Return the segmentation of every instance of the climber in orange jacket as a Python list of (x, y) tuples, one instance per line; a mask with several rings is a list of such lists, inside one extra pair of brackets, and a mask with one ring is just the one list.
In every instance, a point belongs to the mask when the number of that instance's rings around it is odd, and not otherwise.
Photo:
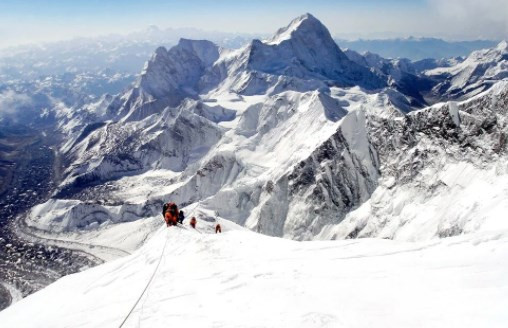
[(177, 205), (174, 203), (168, 203), (164, 205), (163, 210), (164, 219), (168, 228), (170, 226), (173, 225), (177, 225), (178, 219), (178, 213), (179, 213)]
[(195, 229), (196, 227), (196, 225), (197, 221), (195, 217), (192, 217), (190, 221), (190, 223), (191, 227)]

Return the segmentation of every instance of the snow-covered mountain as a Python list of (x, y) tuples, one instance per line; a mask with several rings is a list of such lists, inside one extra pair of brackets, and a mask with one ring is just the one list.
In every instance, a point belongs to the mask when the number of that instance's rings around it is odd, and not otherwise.
[[(173, 301), (159, 291), (135, 303), (144, 287), (159, 271), (162, 278), (152, 280), (161, 291), (174, 279), (182, 279), (182, 286), (169, 290), (170, 297), (181, 295), (185, 306), (202, 305), (203, 288), (210, 292), (220, 308), (231, 306), (231, 300), (254, 298), (245, 309), (238, 309), (239, 317), (224, 321), (211, 311), (199, 317), (218, 326), (239, 326), (249, 312), (254, 313), (253, 326), (331, 326), (414, 325), (413, 318), (427, 319), (426, 326), (460, 322), (465, 326), (488, 322), (495, 326), (507, 316), (499, 305), (507, 298), (496, 287), (503, 283), (506, 236), (507, 187), (508, 86), (503, 45), (471, 55), (465, 60), (455, 59), (414, 62), (340, 50), (320, 21), (308, 13), (297, 18), (265, 40), (254, 40), (237, 49), (226, 49), (210, 41), (182, 39), (172, 48), (158, 47), (133, 85), (120, 93), (52, 107), (57, 131), (68, 136), (55, 150), (56, 163), (60, 163), (59, 184), (49, 200), (32, 208), (18, 232), (89, 252), (106, 261), (134, 252), (126, 258), (65, 279), (0, 314), (0, 321), (12, 323), (23, 313), (31, 313), (23, 323), (30, 327), (42, 322), (56, 325), (90, 318), (90, 326), (118, 325), (134, 304), (133, 321), (157, 326), (166, 320)], [(161, 228), (161, 207), (167, 201), (174, 201), (190, 216), (197, 216), (200, 235), (193, 230)], [(270, 313), (268, 323), (260, 314), (269, 310), (257, 290), (285, 293), (300, 285), (286, 311)], [(417, 304), (408, 305), (403, 312), (409, 316), (385, 315), (409, 295), (424, 301), (426, 312)], [(296, 240), (324, 240), (365, 238), (392, 239), (388, 241), (375, 240), (303, 243), (260, 236), (249, 231)], [(34, 313), (48, 297), (63, 295), (61, 306)], [(455, 76), (469, 76), (459, 93), (443, 89)], [(364, 298), (352, 303), (351, 296), (374, 291), (376, 302), (366, 311)], [(469, 270), (458, 294), (452, 287), (460, 270)], [(270, 268), (260, 270), (261, 284), (248, 285), (258, 278), (250, 270), (266, 262)], [(479, 271), (489, 267), (495, 274), (478, 285)], [(221, 237), (208, 236), (218, 221), (226, 233)], [(375, 282), (367, 286), (350, 283), (359, 275)], [(221, 279), (220, 289), (206, 289), (212, 276)], [(78, 285), (83, 297), (72, 299), (69, 286)], [(118, 312), (97, 304), (98, 300), (123, 307)], [(415, 277), (413, 258), (426, 259)], [(325, 287), (313, 280), (317, 272), (325, 272)], [(186, 316), (175, 319), (183, 324), (198, 322)], [(402, 281), (413, 288), (393, 292)], [(331, 265), (339, 251), (342, 255), (340, 266)], [(352, 304), (343, 311), (336, 311), (335, 304)], [(318, 300), (316, 308), (308, 309), (308, 299)], [(474, 66), (480, 75), (462, 73)], [(492, 309), (493, 319), (483, 316), (486, 308)], [(461, 300), (461, 306), (443, 307)], [(174, 252), (163, 253), (168, 244)], [(286, 264), (272, 269), (279, 260)], [(384, 316), (376, 315), (380, 305)], [(475, 257), (455, 257), (467, 253)], [(194, 274), (197, 268), (204, 280)], [(453, 101), (461, 93), (462, 100)]]
[[(506, 142), (506, 82), (498, 82), (494, 88), (466, 102), (441, 104), (412, 112), (411, 97), (401, 85), (405, 75), (418, 76), (406, 61), (388, 62), (373, 55), (365, 55), (368, 67), (348, 58), (335, 44), (326, 28), (309, 13), (296, 19), (265, 41), (256, 40), (237, 50), (223, 49), (207, 41), (182, 40), (170, 50), (159, 48), (148, 63), (135, 86), (123, 94), (87, 108), (86, 115), (72, 115), (62, 122), (61, 129), (72, 134), (60, 149), (66, 167), (61, 185), (51, 200), (33, 209), (28, 223), (42, 230), (65, 233), (158, 215), (162, 203), (170, 199), (190, 208), (196, 207), (265, 234), (296, 239), (321, 239), (372, 236), (406, 239), (427, 239), (481, 229), (483, 225), (502, 224), (498, 216), (477, 223), (473, 212), (463, 213), (458, 223), (454, 215), (426, 222), (415, 212), (409, 216), (403, 211), (416, 211), (416, 206), (405, 207), (410, 195), (422, 193), (421, 204), (436, 202), (456, 184), (436, 174), (469, 168), (479, 176), (495, 173), (503, 177)], [(387, 193), (401, 193), (401, 203), (393, 204), (394, 199), (382, 199), (386, 211), (377, 211), (373, 200)], [(460, 204), (450, 206), (450, 211), (461, 211)], [(429, 225), (427, 233), (421, 233), (421, 224)], [(384, 84), (388, 76), (393, 82), (390, 87)]]
[(488, 89), (496, 81), (508, 78), (508, 45), (507, 41), (502, 41), (494, 48), (475, 51), (462, 62), (450, 67), (437, 68), (425, 72), (427, 76), (445, 80), (435, 87), (434, 93), (437, 95), (445, 95), (451, 97), (464, 99)]
[(291, 77), (308, 80), (313, 79), (329, 81), (329, 85), (344, 86), (353, 86), (358, 85), (370, 89), (380, 88), (384, 86), (383, 82), (363, 67), (356, 64), (348, 59), (335, 43), (326, 27), (318, 20), (308, 13), (294, 20), (286, 27), (281, 29), (271, 38), (264, 42), (254, 41), (240, 54), (234, 58), (229, 57), (227, 62), (235, 61), (234, 69), (228, 72), (235, 74), (242, 72), (237, 69), (244, 69), (273, 75)]
[(116, 94), (122, 91), (135, 81), (135, 74), (125, 74), (106, 70), (95, 73), (87, 72), (76, 74), (72, 73), (44, 76), (32, 80), (8, 79), (0, 81), (0, 123), (5, 124), (14, 123), (29, 126), (53, 125), (59, 122), (58, 117), (62, 117), (62, 112), (75, 112), (90, 104), (98, 102), (100, 98), (106, 95)]
[(366, 52), (370, 52), (378, 54), (386, 58), (407, 58), (414, 61), (418, 61), (428, 59), (438, 60), (442, 58), (460, 57), (469, 55), (473, 51), (486, 48), (494, 47), (499, 41), (484, 40), (462, 41), (452, 41), (435, 38), (415, 37), (410, 37), (406, 38), (374, 39), (360, 39), (356, 40), (336, 39), (336, 42), (342, 47), (351, 49), (361, 53)]
[(41, 124), (54, 123), (53, 117), (61, 112), (64, 107), (73, 112), (98, 101), (100, 97), (106, 94), (113, 95), (123, 92), (134, 81), (153, 52), (162, 45), (171, 46), (175, 45), (181, 37), (194, 38), (206, 38), (226, 47), (238, 48), (246, 44), (251, 39), (248, 35), (216, 32), (208, 32), (190, 28), (166, 29), (151, 26), (143, 30), (124, 35), (110, 35), (91, 38), (82, 38), (36, 45), (29, 45), (0, 49), (0, 122), (40, 126)]
[(84, 72), (97, 73), (106, 69), (125, 74), (138, 74), (155, 49), (161, 46), (172, 46), (178, 43), (180, 38), (199, 39), (207, 39), (227, 48), (239, 48), (247, 43), (252, 39), (252, 35), (216, 32), (210, 32), (189, 28), (160, 28), (155, 25), (142, 30), (123, 35), (108, 35), (86, 38), (77, 38), (63, 41), (13, 47), (0, 49), (0, 78), (5, 79), (35, 79), (43, 76), (70, 73), (79, 74)]
[[(347, 48), (344, 52), (350, 59), (358, 64), (368, 68), (382, 79), (386, 81), (386, 84), (408, 96), (412, 107), (424, 107), (427, 103), (424, 97), (436, 83), (421, 72), (431, 65), (430, 61), (436, 66), (442, 67), (447, 65), (445, 61), (428, 60), (427, 64), (421, 65), (417, 62), (412, 62), (408, 59), (386, 59), (376, 54), (368, 52), (361, 54)], [(413, 108), (407, 107), (408, 112)]]

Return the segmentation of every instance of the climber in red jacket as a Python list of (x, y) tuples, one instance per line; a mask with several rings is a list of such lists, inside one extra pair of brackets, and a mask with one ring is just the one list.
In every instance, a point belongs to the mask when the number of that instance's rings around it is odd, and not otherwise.
[(178, 219), (178, 213), (179, 213), (177, 205), (174, 203), (168, 203), (164, 205), (163, 210), (164, 219), (168, 227), (172, 225), (177, 225)]
[(190, 221), (190, 223), (191, 227), (195, 229), (196, 227), (196, 225), (197, 221), (195, 217), (192, 217)]

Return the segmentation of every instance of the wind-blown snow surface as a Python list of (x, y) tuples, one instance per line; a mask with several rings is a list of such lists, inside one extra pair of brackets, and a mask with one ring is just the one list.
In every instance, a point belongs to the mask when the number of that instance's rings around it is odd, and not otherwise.
[(0, 323), (5, 327), (119, 327), (135, 304), (123, 327), (391, 327), (505, 327), (508, 320), (508, 231), (469, 235), (422, 243), (410, 243), (369, 239), (341, 241), (299, 242), (260, 235), (223, 221), (224, 234), (212, 234), (213, 225), (198, 221), (201, 232), (180, 228), (162, 228), (139, 250), (132, 255), (62, 279), (0, 312)]

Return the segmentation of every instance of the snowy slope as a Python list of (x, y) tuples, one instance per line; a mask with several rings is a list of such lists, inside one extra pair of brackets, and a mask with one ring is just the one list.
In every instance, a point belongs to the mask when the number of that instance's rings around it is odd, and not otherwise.
[(124, 327), (336, 327), (504, 327), (508, 318), (506, 307), (508, 300), (508, 231), (471, 235), (424, 243), (405, 243), (383, 240), (366, 239), (351, 241), (299, 242), (262, 236), (223, 222), (225, 230), (222, 235), (206, 234), (213, 228), (205, 222), (197, 222), (202, 233), (181, 228), (159, 229), (146, 245), (132, 255), (80, 273), (71, 275), (24, 299), (0, 313), (0, 321), (4, 327), (119, 327), (125, 319)]
[(467, 56), (473, 51), (487, 48), (495, 46), (499, 41), (482, 40), (462, 41), (451, 41), (434, 38), (416, 37), (410, 37), (406, 38), (382, 39), (374, 39), (370, 40), (362, 39), (355, 40), (341, 39), (336, 39), (337, 43), (342, 46), (360, 52), (372, 52), (380, 55), (386, 58), (407, 58), (414, 61), (432, 61), (437, 59)]
[(502, 229), (506, 227), (505, 215), (507, 195), (506, 182), (508, 171), (506, 156), (506, 148), (508, 97), (508, 86), (506, 82), (499, 82), (488, 91), (462, 103), (449, 103), (436, 105), (407, 115), (380, 120), (371, 115), (372, 140), (380, 156), (382, 176), (378, 186), (368, 201), (354, 211), (350, 212), (340, 224), (324, 228), (320, 236), (325, 239), (336, 238), (378, 237), (407, 240), (422, 240), (445, 237), (478, 231)]
[[(368, 52), (361, 54), (347, 48), (344, 52), (348, 58), (358, 64), (368, 68), (382, 79), (386, 81), (386, 84), (398, 90), (410, 98), (412, 107), (424, 107), (427, 103), (424, 97), (436, 83), (432, 80), (421, 73), (420, 64), (411, 62), (409, 59), (402, 58), (394, 59), (386, 59), (376, 54)], [(438, 64), (445, 66), (446, 62)], [(439, 62), (435, 60), (430, 60), (434, 63)]]
[(466, 98), (479, 93), (487, 89), (496, 81), (508, 78), (508, 41), (503, 41), (493, 48), (475, 51), (462, 62), (450, 67), (444, 68), (437, 68), (426, 72), (426, 76), (437, 78), (446, 78), (446, 80), (435, 87), (435, 93), (441, 95), (446, 95), (457, 98)]

